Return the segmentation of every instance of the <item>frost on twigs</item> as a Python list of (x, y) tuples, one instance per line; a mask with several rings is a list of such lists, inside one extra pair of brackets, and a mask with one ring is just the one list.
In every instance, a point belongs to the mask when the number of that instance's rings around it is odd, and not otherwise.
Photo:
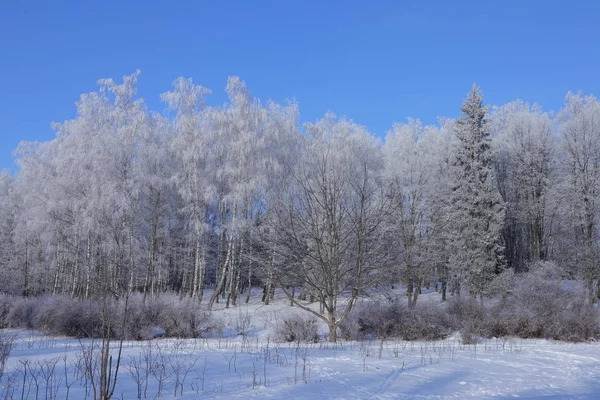
[(289, 342), (311, 342), (315, 343), (319, 341), (318, 328), (318, 322), (316, 318), (309, 316), (294, 313), (289, 316), (277, 321), (275, 336), (276, 341)]

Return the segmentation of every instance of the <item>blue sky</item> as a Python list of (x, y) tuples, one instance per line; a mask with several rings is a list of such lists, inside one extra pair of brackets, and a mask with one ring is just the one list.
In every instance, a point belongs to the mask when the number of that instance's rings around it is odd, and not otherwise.
[(594, 1), (272, 1), (2, 1), (0, 9), (0, 168), (14, 168), (11, 154), (21, 140), (51, 140), (54, 136), (50, 124), (75, 117), (75, 104), (81, 93), (97, 90), (96, 80), (105, 77), (119, 78), (140, 68), (139, 94), (152, 110), (163, 111), (158, 95), (168, 89), (177, 76), (193, 77), (194, 81), (212, 89), (211, 105), (225, 102), (224, 89), (228, 75), (240, 75), (255, 96), (280, 102), (293, 97), (299, 102), (302, 121), (313, 121), (329, 110), (349, 117), (382, 137), (395, 121), (406, 121), (407, 117), (419, 117), (426, 123), (435, 123), (438, 116), (457, 117), (460, 103), (474, 81), (482, 87), (488, 104), (502, 104), (518, 98), (541, 104), (545, 110), (558, 110), (568, 90), (600, 94), (600, 6)]

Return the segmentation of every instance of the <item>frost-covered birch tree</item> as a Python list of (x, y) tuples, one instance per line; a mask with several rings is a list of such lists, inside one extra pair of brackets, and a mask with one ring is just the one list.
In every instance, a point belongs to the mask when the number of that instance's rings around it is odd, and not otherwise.
[(236, 77), (230, 77), (227, 84), (227, 92), (230, 102), (221, 109), (211, 110), (210, 118), (218, 139), (218, 146), (214, 149), (215, 163), (218, 172), (213, 183), (215, 190), (219, 219), (218, 232), (221, 258), (217, 265), (215, 290), (209, 301), (209, 309), (218, 300), (218, 296), (224, 294), (226, 306), (236, 305), (240, 288), (242, 268), (245, 253), (248, 249), (248, 232), (254, 216), (254, 203), (260, 197), (264, 182), (264, 172), (262, 168), (264, 157), (266, 111), (260, 102), (252, 97), (243, 81)]
[[(162, 94), (162, 98), (176, 114), (172, 128), (171, 148), (176, 161), (176, 168), (173, 174), (177, 189), (183, 201), (183, 211), (187, 215), (186, 228), (188, 230), (187, 241), (191, 246), (192, 262), (193, 268), (189, 271), (182, 271), (183, 275), (179, 279), (185, 281), (184, 288), (190, 296), (202, 300), (206, 271), (207, 243), (207, 228), (206, 217), (211, 200), (210, 185), (213, 166), (210, 162), (209, 154), (214, 145), (214, 139), (209, 125), (203, 112), (205, 105), (205, 98), (211, 91), (199, 85), (194, 85), (191, 79), (179, 78), (173, 84), (173, 91)], [(184, 254), (182, 261), (185, 263), (186, 258)]]
[(598, 226), (597, 222), (600, 200), (600, 102), (593, 96), (585, 96), (569, 93), (565, 99), (565, 105), (557, 116), (559, 132), (562, 138), (561, 144), (563, 151), (561, 162), (563, 177), (560, 193), (567, 216), (567, 234), (571, 240), (564, 250), (570, 257), (564, 261), (572, 266), (574, 271), (585, 280), (590, 303), (595, 303), (597, 296), (597, 282), (600, 277), (600, 269), (598, 259)]
[(506, 206), (506, 222), (504, 232), (508, 265), (518, 271), (526, 270), (528, 264), (546, 259), (548, 255), (552, 215), (554, 211), (550, 209), (548, 198), (553, 177), (552, 160), (554, 155), (555, 141), (554, 128), (549, 115), (541, 111), (540, 107), (536, 105), (532, 106), (521, 101), (515, 101), (495, 109), (492, 116), (495, 147), (497, 151), (496, 163), (499, 189)]
[(411, 308), (415, 306), (423, 284), (435, 276), (436, 254), (433, 248), (433, 242), (437, 207), (435, 200), (434, 174), (438, 173), (436, 166), (437, 160), (434, 146), (438, 145), (436, 139), (440, 132), (434, 127), (424, 127), (419, 120), (410, 120), (408, 124), (395, 124), (392, 131), (388, 133), (384, 148), (384, 155), (386, 163), (386, 178), (392, 198), (394, 212), (391, 218), (391, 231), (395, 240), (388, 242), (398, 253), (397, 260), (403, 280), (407, 286), (408, 303)]
[(14, 179), (7, 170), (0, 171), (0, 283), (0, 291), (9, 293), (18, 291), (18, 283), (19, 281), (17, 265), (15, 263), (15, 249), (14, 236), (19, 210), (17, 204), (17, 199), (15, 191), (16, 187), (16, 183)]

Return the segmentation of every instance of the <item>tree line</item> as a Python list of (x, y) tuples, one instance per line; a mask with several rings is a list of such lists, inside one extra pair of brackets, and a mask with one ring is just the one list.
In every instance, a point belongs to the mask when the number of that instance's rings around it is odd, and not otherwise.
[(0, 291), (24, 295), (61, 294), (85, 299), (96, 294), (141, 292), (146, 297), (167, 291), (197, 299), (210, 307), (220, 301), (231, 307), (248, 298), (248, 287), (263, 286), (267, 304), (275, 287), (280, 287), (301, 308), (308, 297), (319, 302), (325, 320), (334, 332), (359, 296), (379, 284), (405, 282), (409, 305), (415, 305), (422, 285), (437, 284), (441, 292), (466, 293), (475, 298), (491, 295), (495, 282), (506, 273), (527, 271), (532, 264), (551, 260), (562, 268), (566, 278), (583, 280), (590, 303), (598, 297), (598, 208), (600, 192), (600, 105), (595, 97), (568, 93), (562, 109), (555, 114), (519, 100), (494, 108), (484, 105), (482, 92), (474, 85), (464, 101), (458, 119), (441, 119), (436, 126), (424, 126), (417, 118), (393, 125), (383, 140), (351, 120), (328, 113), (315, 123), (300, 124), (298, 104), (264, 103), (253, 97), (239, 77), (229, 77), (226, 88), (229, 101), (221, 106), (209, 106), (206, 100), (211, 91), (184, 78), (176, 79), (171, 90), (160, 95), (169, 112), (160, 114), (150, 111), (135, 94), (139, 71), (118, 83), (110, 79), (99, 80), (99, 91), (82, 95), (77, 104), (77, 117), (55, 126), (56, 138), (42, 143), (22, 142), (15, 152), (19, 171), (0, 175)]

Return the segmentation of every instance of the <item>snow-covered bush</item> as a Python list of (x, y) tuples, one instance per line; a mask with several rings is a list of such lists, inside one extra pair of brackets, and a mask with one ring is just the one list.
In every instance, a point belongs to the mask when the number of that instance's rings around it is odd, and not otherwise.
[(33, 318), (35, 307), (35, 299), (23, 298), (16, 298), (12, 303), (11, 308), (6, 317), (6, 326), (12, 328), (21, 328), (34, 329), (33, 322)]
[(444, 309), (432, 304), (423, 303), (411, 309), (406, 309), (406, 316), (401, 331), (401, 337), (405, 340), (441, 340), (448, 336), (451, 332), (451, 326), (450, 321)]
[(515, 334), (521, 337), (538, 337), (568, 341), (582, 341), (594, 338), (600, 337), (600, 317), (597, 309), (588, 304), (580, 289), (562, 280), (562, 271), (553, 263), (546, 262), (533, 266), (529, 272), (521, 277), (520, 283), (515, 290), (513, 298), (508, 301), (516, 302), (513, 306), (514, 316), (517, 320)]
[(344, 338), (354, 340), (367, 340), (391, 338), (398, 338), (406, 340), (435, 340), (442, 339), (448, 335), (450, 331), (449, 321), (443, 309), (426, 304), (418, 305), (414, 308), (409, 308), (397, 301), (386, 303), (368, 303), (357, 306), (340, 326)]
[(474, 342), (479, 337), (494, 337), (517, 336), (523, 338), (543, 338), (574, 342), (583, 341), (600, 337), (600, 317), (597, 309), (589, 305), (577, 285), (569, 285), (563, 279), (563, 273), (557, 265), (551, 262), (540, 262), (531, 266), (530, 272), (516, 276), (517, 283), (509, 296), (503, 296), (497, 303), (483, 307), (476, 301), (463, 298), (455, 298), (448, 302), (447, 310), (454, 329), (460, 331), (465, 342)]
[(478, 332), (479, 336), (492, 337), (521, 336), (528, 337), (536, 336), (531, 333), (524, 333), (530, 330), (529, 322), (522, 311), (517, 305), (515, 300), (503, 301), (496, 305), (490, 307), (486, 310), (485, 323)]
[(251, 317), (247, 310), (244, 314), (240, 308), (237, 316), (233, 318), (232, 323), (233, 327), (237, 334), (242, 336), (246, 336), (252, 324)]
[[(188, 338), (210, 336), (220, 332), (220, 324), (212, 318), (211, 314), (201, 309), (197, 301), (188, 297), (182, 298), (172, 293), (163, 293), (143, 299), (143, 294), (133, 294), (127, 299), (127, 305), (124, 298), (119, 303), (114, 323), (118, 327), (113, 330), (118, 336), (122, 331), (126, 339), (145, 340), (161, 336), (169, 337)], [(121, 326), (125, 321), (125, 327)]]
[(275, 335), (275, 340), (285, 342), (311, 342), (315, 343), (319, 341), (318, 328), (318, 323), (316, 318), (308, 316), (296, 314), (291, 314), (291, 315), (283, 319), (277, 323)]
[[(0, 326), (5, 327), (35, 329), (56, 335), (64, 335), (74, 337), (99, 337), (102, 326), (109, 327), (111, 337), (140, 340), (150, 339), (160, 336), (187, 338), (211, 336), (218, 335), (222, 330), (222, 324), (201, 308), (195, 300), (187, 297), (183, 299), (176, 295), (167, 293), (145, 298), (140, 294), (132, 294), (128, 298), (110, 299), (104, 303), (101, 299), (93, 298), (85, 300), (76, 299), (61, 295), (43, 296), (36, 298), (10, 298), (6, 296), (0, 297)], [(102, 307), (106, 307), (104, 321), (102, 315)]]
[(404, 309), (398, 302), (394, 301), (389, 303), (364, 303), (356, 306), (340, 326), (344, 338), (351, 340), (368, 340), (381, 339), (391, 337), (400, 337), (400, 333), (399, 329), (403, 322)]
[(16, 335), (6, 334), (0, 331), (0, 382), (4, 374), (6, 363), (14, 346)]
[(75, 337), (88, 337), (98, 333), (102, 324), (98, 307), (96, 302), (92, 300), (85, 300), (73, 299), (66, 296), (58, 295), (54, 296), (43, 296), (35, 298), (14, 298), (6, 305), (9, 309), (2, 322), (6, 327), (34, 329), (57, 335), (63, 335)]
[(0, 294), (0, 329), (7, 328), (8, 324), (7, 318), (9, 314), (13, 304), (15, 300), (15, 297), (5, 294)]
[(98, 335), (102, 325), (102, 321), (99, 308), (97, 302), (93, 300), (82, 300), (70, 298), (62, 295), (57, 295), (53, 296), (43, 296), (35, 299), (33, 306), (32, 328), (56, 335), (63, 335), (75, 337), (89, 337)]
[(451, 323), (453, 329), (460, 332), (461, 338), (463, 344), (472, 344), (476, 342), (478, 336), (483, 336), (484, 329), (486, 318), (485, 310), (478, 301), (470, 298), (462, 297), (454, 297), (447, 303), (446, 311), (450, 319)]
[(505, 297), (513, 291), (515, 283), (515, 275), (513, 269), (508, 269), (495, 276), (487, 286), (485, 292), (486, 296), (497, 297)]
[(165, 330), (165, 336), (186, 338), (199, 337), (211, 334), (213, 329), (218, 329), (218, 324), (213, 324), (212, 318), (210, 313), (200, 308), (198, 301), (189, 297), (180, 298), (174, 294), (163, 294), (154, 298), (151, 304), (158, 312), (158, 319), (155, 325)]
[[(559, 306), (549, 298), (545, 300), (538, 297), (539, 302), (523, 304), (514, 299), (506, 303), (492, 307), (486, 311), (486, 323), (478, 333), (482, 337), (491, 337), (516, 336), (523, 338), (542, 338), (574, 342), (578, 342), (593, 339), (600, 337), (600, 320), (597, 310), (579, 299)], [(541, 314), (534, 313), (542, 310)]]

